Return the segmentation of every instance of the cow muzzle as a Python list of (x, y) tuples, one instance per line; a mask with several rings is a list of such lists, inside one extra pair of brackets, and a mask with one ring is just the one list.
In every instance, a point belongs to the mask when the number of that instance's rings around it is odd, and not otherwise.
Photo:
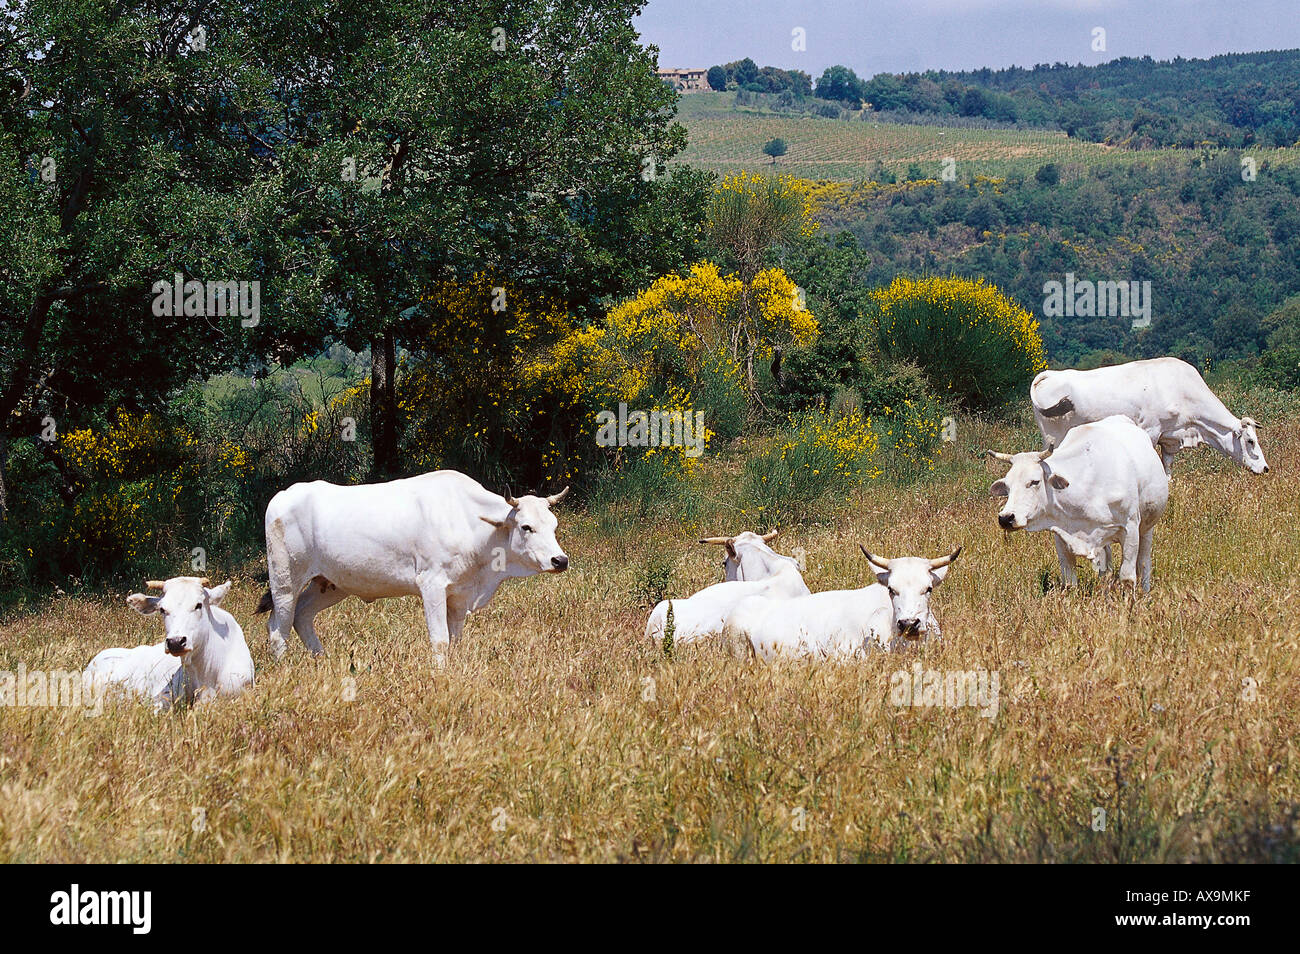
[(920, 619), (899, 619), (897, 622), (898, 633), (907, 639), (912, 640), (919, 638), (921, 634)]
[(180, 657), (184, 655), (189, 651), (186, 646), (186, 639), (183, 637), (170, 637), (165, 640), (165, 652), (171, 655)]
[(998, 522), (1000, 527), (1006, 530), (1014, 530), (1018, 528), (1015, 515), (1011, 513), (1004, 513), (998, 515)]
[(562, 554), (551, 558), (552, 572), (560, 572), (564, 571), (568, 568), (569, 562), (568, 556)]

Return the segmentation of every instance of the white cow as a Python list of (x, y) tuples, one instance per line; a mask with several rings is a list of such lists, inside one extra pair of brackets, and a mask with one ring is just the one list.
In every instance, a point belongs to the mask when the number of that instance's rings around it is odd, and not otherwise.
[(127, 598), (128, 605), (143, 615), (162, 614), (166, 634), (164, 642), (127, 649), (107, 649), (96, 655), (82, 675), (86, 691), (101, 694), (111, 686), (152, 700), (157, 711), (181, 701), (192, 704), (204, 702), (218, 695), (236, 695), (254, 683), (254, 665), (241, 628), (233, 616), (220, 606), (232, 586), (230, 581), (211, 589), (206, 578), (178, 577), (164, 581), (149, 581), (146, 586), (163, 590), (159, 597), (136, 593)]
[(649, 616), (645, 632), (646, 638), (657, 645), (662, 643), (666, 631), (668, 611), (672, 606), (674, 642), (682, 645), (706, 637), (721, 634), (727, 615), (737, 602), (749, 596), (762, 595), (777, 598), (805, 595), (809, 593), (796, 560), (773, 551), (767, 544), (777, 535), (775, 530), (764, 536), (747, 531), (732, 537), (706, 537), (699, 542), (726, 546), (726, 581), (706, 587), (688, 598), (660, 601)]
[(745, 598), (734, 607), (725, 623), (724, 638), (731, 646), (767, 659), (808, 656), (824, 659), (849, 658), (875, 649), (892, 650), (913, 644), (932, 632), (937, 638), (941, 633), (929, 606), (933, 589), (942, 583), (963, 548), (959, 547), (947, 556), (933, 560), (913, 557), (886, 559), (861, 549), (875, 571), (877, 582), (859, 589), (830, 591), (784, 600), (761, 597)]
[(1136, 584), (1140, 572), (1144, 592), (1151, 586), (1153, 532), (1167, 505), (1169, 478), (1146, 432), (1124, 415), (1116, 415), (1071, 429), (1055, 450), (1008, 455), (989, 451), (990, 456), (1012, 464), (1007, 476), (991, 485), (991, 496), (1008, 498), (997, 519), (1005, 530), (1053, 531), (1064, 584), (1072, 587), (1076, 582), (1075, 556), (1089, 557), (1100, 574), (1110, 567), (1109, 546), (1118, 542), (1122, 549), (1122, 561), (1117, 570), (1119, 580)]
[(1118, 414), (1132, 419), (1159, 449), (1166, 475), (1170, 474), (1173, 457), (1181, 450), (1205, 443), (1259, 475), (1270, 470), (1258, 442), (1255, 420), (1235, 417), (1211, 391), (1195, 368), (1178, 358), (1164, 357), (1084, 371), (1074, 370), (1044, 371), (1035, 377), (1030, 390), (1036, 419), (1047, 448), (1060, 445), (1070, 428)]
[(414, 594), (421, 597), (436, 667), (444, 665), (450, 644), (460, 639), (467, 614), (486, 605), (505, 579), (566, 570), (570, 561), (556, 541), (557, 520), (550, 510), (569, 490), (547, 497), (497, 495), (462, 473), (446, 470), (377, 484), (341, 486), (322, 481), (296, 484), (277, 494), (268, 505), (265, 521), (269, 586), (256, 611), (270, 613), (268, 628), (272, 651), (277, 658), (285, 651), (285, 636), (290, 624), (313, 655), (324, 651), (312, 624), (317, 612), (352, 595), (367, 601)]

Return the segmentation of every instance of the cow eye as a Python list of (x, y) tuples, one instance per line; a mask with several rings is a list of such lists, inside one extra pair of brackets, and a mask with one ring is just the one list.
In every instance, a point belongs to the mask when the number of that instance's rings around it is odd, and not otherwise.
[(932, 587), (927, 587), (926, 591), (925, 589), (925, 594), (929, 595), (932, 591), (933, 587), (931, 586)]
[(533, 528), (528, 525), (522, 525), (520, 529), (525, 533), (529, 533), (533, 532)]
[(1028, 482), (1027, 487), (1034, 487), (1040, 485), (1040, 480), (1035, 479)]
[(201, 601), (200, 603), (196, 604), (194, 608), (196, 611), (201, 610), (202, 606), (202, 605)]
[(894, 587), (889, 587), (888, 590), (889, 594), (894, 597), (898, 596), (898, 592)]

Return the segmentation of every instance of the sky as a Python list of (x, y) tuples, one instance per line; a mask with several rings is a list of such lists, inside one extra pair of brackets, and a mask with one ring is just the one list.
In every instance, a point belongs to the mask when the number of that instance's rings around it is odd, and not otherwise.
[[(635, 22), (644, 43), (658, 45), (660, 67), (702, 68), (751, 56), (759, 65), (804, 70), (816, 79), (828, 65), (844, 64), (864, 76), (935, 69), (957, 70), (1057, 62), (1094, 64), (1125, 56), (1201, 58), (1221, 53), (1300, 48), (1300, 0), (651, 0)], [(1105, 51), (1094, 51), (1094, 28), (1104, 29)], [(797, 50), (797, 30), (803, 30), (803, 50)]]

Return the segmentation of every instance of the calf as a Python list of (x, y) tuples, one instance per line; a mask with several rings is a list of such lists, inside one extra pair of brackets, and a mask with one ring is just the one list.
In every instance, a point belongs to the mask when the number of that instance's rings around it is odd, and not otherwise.
[(727, 555), (723, 564), (727, 580), (705, 588), (688, 598), (660, 601), (650, 614), (645, 631), (646, 638), (657, 644), (661, 644), (666, 632), (668, 610), (671, 605), (673, 615), (674, 641), (683, 644), (721, 633), (728, 613), (742, 598), (759, 595), (780, 598), (809, 594), (795, 559), (777, 553), (767, 545), (778, 533), (774, 530), (763, 536), (747, 531), (732, 537), (706, 537), (699, 542), (725, 546)]
[(1071, 429), (1055, 450), (1006, 454), (989, 451), (989, 455), (1012, 466), (1005, 477), (991, 485), (990, 496), (1007, 498), (997, 521), (1004, 530), (1052, 531), (1065, 586), (1076, 584), (1075, 557), (1089, 557), (1100, 574), (1110, 567), (1109, 545), (1117, 543), (1122, 547), (1122, 561), (1117, 570), (1119, 580), (1136, 585), (1140, 573), (1144, 592), (1151, 586), (1153, 532), (1167, 505), (1169, 478), (1146, 432), (1125, 416), (1116, 415)]
[(769, 660), (779, 657), (808, 656), (824, 659), (845, 658), (865, 653), (874, 648), (892, 650), (916, 643), (930, 633), (939, 636), (939, 628), (930, 608), (932, 589), (941, 584), (961, 552), (960, 546), (947, 556), (935, 559), (906, 557), (889, 560), (862, 550), (876, 574), (877, 581), (860, 589), (829, 591), (780, 601), (760, 596), (743, 599), (728, 613), (723, 636), (734, 647)]
[(85, 686), (99, 693), (111, 685), (151, 700), (158, 711), (182, 700), (191, 705), (221, 695), (236, 695), (254, 683), (253, 662), (242, 631), (234, 617), (220, 606), (232, 586), (230, 581), (209, 590), (206, 578), (178, 577), (164, 581), (149, 581), (146, 586), (162, 590), (160, 597), (136, 593), (127, 598), (128, 605), (143, 615), (162, 614), (166, 636), (162, 643), (126, 649), (107, 649), (96, 655), (82, 675)]

